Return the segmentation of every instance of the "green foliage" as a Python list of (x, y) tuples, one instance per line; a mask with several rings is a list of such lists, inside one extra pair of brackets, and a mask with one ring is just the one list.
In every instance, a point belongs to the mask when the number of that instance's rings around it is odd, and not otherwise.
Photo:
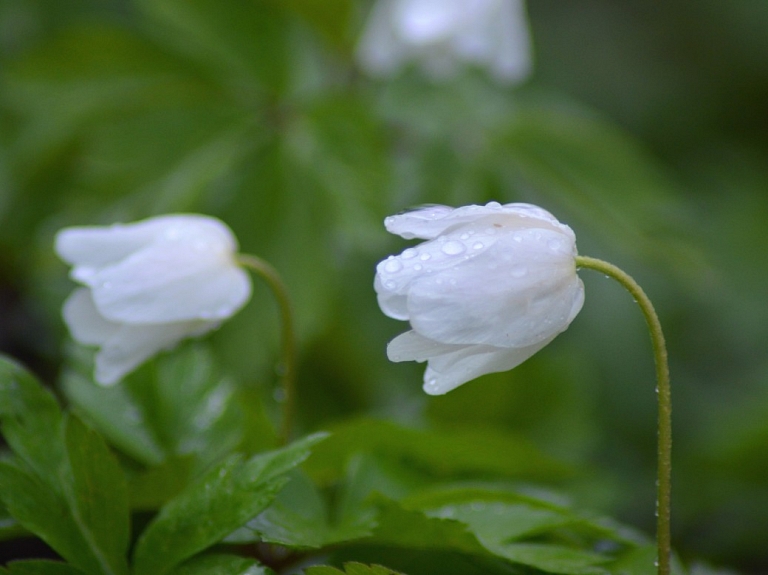
[(561, 478), (569, 473), (567, 466), (547, 457), (526, 440), (513, 434), (474, 428), (455, 430), (422, 430), (410, 429), (382, 420), (361, 419), (348, 421), (333, 428), (333, 434), (330, 440), (318, 448), (317, 455), (309, 464), (310, 472), (322, 478), (330, 478), (340, 474), (350, 454), (361, 451), (371, 452), (383, 457), (399, 458), (415, 466), (428, 470), (438, 476), (453, 476), (465, 474), (497, 474), (527, 478)]
[(332, 567), (323, 566), (311, 567), (305, 571), (306, 575), (337, 575), (341, 574), (352, 575), (403, 575), (400, 573), (379, 565), (374, 565), (368, 566), (360, 563), (352, 562), (345, 563), (343, 571)]
[(45, 541), (63, 557), (87, 574), (127, 574), (128, 516), (127, 488), (122, 470), (100, 437), (83, 426), (74, 416), (62, 414), (54, 398), (20, 367), (4, 359), (0, 359), (0, 392), (4, 400), (0, 417), (4, 436), (14, 450), (16, 457), (0, 462), (0, 496), (9, 512), (19, 524)]
[(255, 560), (241, 557), (235, 555), (213, 554), (196, 557), (182, 564), (171, 571), (172, 575), (273, 575), (273, 571), (261, 565)]
[[(66, 562), (17, 561), (0, 568), (7, 574), (273, 574), (304, 568), (307, 574), (493, 575), (514, 573), (653, 574), (654, 549), (648, 537), (607, 516), (653, 531), (654, 428), (652, 366), (641, 318), (629, 298), (597, 277), (587, 279), (587, 304), (567, 333), (522, 367), (468, 384), (443, 398), (425, 398), (419, 389), (423, 366), (387, 363), (384, 345), (404, 326), (381, 316), (370, 286), (375, 262), (407, 245), (382, 230), (383, 217), (414, 205), (527, 201), (542, 205), (574, 228), (582, 253), (616, 260), (637, 277), (657, 305), (670, 345), (675, 406), (674, 539), (685, 554), (765, 572), (764, 526), (768, 503), (764, 458), (768, 401), (765, 355), (768, 269), (759, 259), (766, 237), (768, 170), (765, 118), (768, 11), (761, 3), (672, 0), (654, 8), (653, 19), (634, 3), (528, 3), (536, 51), (535, 75), (524, 87), (497, 86), (477, 71), (464, 71), (446, 83), (425, 80), (411, 69), (390, 80), (368, 80), (353, 60), (354, 46), (370, 3), (345, 0), (164, 0), (102, 1), (17, 0), (0, 5), (0, 348), (27, 362), (54, 391), (50, 392), (16, 364), (0, 360), (0, 426), (7, 448), (0, 459), (0, 539), (39, 537)], [(59, 307), (72, 286), (50, 249), (53, 233), (62, 226), (130, 221), (172, 211), (217, 215), (233, 228), (243, 250), (268, 259), (283, 275), (295, 306), (300, 355), (297, 434), (332, 429), (327, 440), (276, 447), (278, 331), (274, 301), (258, 281), (248, 306), (203, 342), (180, 345), (108, 389), (92, 383), (90, 357), (65, 345)], [(691, 573), (721, 572), (696, 564)]]
[(370, 514), (355, 515), (339, 513), (330, 506), (318, 488), (304, 475), (294, 471), (289, 481), (269, 507), (246, 523), (244, 527), (228, 538), (228, 542), (244, 543), (261, 541), (296, 548), (322, 548), (333, 544), (360, 539), (370, 535), (374, 522)]
[(187, 345), (172, 355), (165, 356), (153, 365), (127, 378), (123, 385), (111, 387), (98, 386), (76, 370), (69, 372), (62, 381), (68, 398), (106, 437), (142, 463), (156, 465), (171, 457), (192, 457), (202, 468), (239, 446), (261, 448), (274, 446), (275, 439), (265, 415), (258, 405), (252, 410), (253, 402), (240, 401), (244, 396), (233, 382), (222, 375), (215, 364), (209, 350), (200, 345)]
[(136, 575), (163, 574), (185, 559), (219, 541), (267, 506), (287, 480), (284, 474), (308, 457), (311, 446), (326, 436), (316, 434), (280, 450), (257, 455), (245, 461), (235, 454), (214, 467), (202, 477), (161, 508), (157, 516), (140, 537), (134, 553)]
[(2, 572), (11, 575), (83, 575), (83, 571), (66, 564), (50, 561), (32, 560), (26, 561), (16, 561), (9, 564), (7, 569)]
[[(30, 532), (40, 537), (73, 566), (41, 562), (20, 564), (10, 573), (76, 573), (81, 571), (87, 575), (128, 575), (129, 515), (128, 484), (125, 473), (101, 436), (84, 425), (75, 415), (61, 411), (55, 399), (18, 365), (6, 359), (0, 359), (0, 395), (3, 407), (0, 416), (4, 436), (14, 451), (14, 456), (0, 462), (0, 496), (13, 519)], [(325, 434), (315, 434), (281, 449), (258, 454), (246, 459), (240, 454), (229, 455), (164, 503), (156, 516), (141, 534), (135, 546), (133, 574), (158, 574), (170, 572), (185, 560), (215, 544), (264, 509), (288, 480), (287, 473), (309, 456), (311, 447), (324, 438)], [(268, 573), (255, 563), (225, 557), (201, 559), (178, 568), (179, 573), (214, 573), (226, 569), (241, 569), (243, 573)], [(190, 381), (190, 371), (178, 369), (170, 372), (176, 383)]]

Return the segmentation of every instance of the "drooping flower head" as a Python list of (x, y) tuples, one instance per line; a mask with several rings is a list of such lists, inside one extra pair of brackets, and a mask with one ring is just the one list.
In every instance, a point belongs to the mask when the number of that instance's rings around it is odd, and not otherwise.
[(378, 263), (374, 285), (382, 311), (390, 317), (410, 322), (411, 329), (391, 341), (387, 350), (389, 360), (429, 362), (424, 376), (424, 390), (431, 395), (443, 394), (466, 382), (485, 374), (514, 368), (545, 346), (567, 327), (581, 309), (584, 299), (583, 285), (576, 273), (576, 246), (573, 230), (540, 207), (522, 203), (502, 204), (491, 202), (484, 206), (472, 205), (458, 208), (431, 206), (387, 218), (384, 223), (388, 231), (407, 239), (419, 238), (426, 241)]
[(378, 0), (374, 6), (358, 46), (357, 57), (362, 67), (369, 73), (376, 76), (392, 76), (407, 62), (416, 62), (433, 78), (440, 79), (454, 74), (462, 64), (477, 65), (488, 69), (495, 78), (502, 82), (513, 83), (522, 81), (529, 75), (532, 67), (529, 29), (523, 0)]
[(237, 242), (230, 229), (218, 219), (199, 215), (167, 215), (129, 224), (119, 224), (103, 227), (73, 227), (60, 230), (55, 239), (55, 251), (64, 261), (72, 265), (71, 278), (84, 286), (75, 290), (64, 304), (63, 317), (74, 339), (83, 344), (97, 346), (95, 378), (101, 384), (114, 384), (159, 351), (173, 346), (186, 337), (201, 335), (213, 329), (240, 309), (249, 299), (251, 292), (250, 277), (235, 262)]

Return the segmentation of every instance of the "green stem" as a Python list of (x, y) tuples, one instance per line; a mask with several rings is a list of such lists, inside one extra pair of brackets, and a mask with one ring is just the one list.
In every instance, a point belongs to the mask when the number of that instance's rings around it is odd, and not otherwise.
[(576, 267), (591, 269), (602, 273), (616, 280), (628, 290), (640, 307), (644, 315), (650, 332), (656, 365), (658, 410), (657, 487), (657, 519), (658, 575), (670, 575), (671, 544), (670, 521), (671, 489), (671, 401), (670, 380), (667, 351), (664, 337), (659, 319), (649, 298), (633, 278), (617, 267), (605, 261), (584, 256), (576, 256)]
[(265, 261), (255, 256), (243, 254), (239, 254), (236, 261), (243, 266), (248, 268), (263, 279), (271, 290), (278, 304), (282, 326), (281, 337), (282, 359), (282, 371), (281, 384), (284, 397), (282, 399), (283, 414), (280, 438), (285, 445), (291, 439), (295, 406), (295, 377), (297, 366), (297, 349), (292, 307), (286, 286), (275, 268)]

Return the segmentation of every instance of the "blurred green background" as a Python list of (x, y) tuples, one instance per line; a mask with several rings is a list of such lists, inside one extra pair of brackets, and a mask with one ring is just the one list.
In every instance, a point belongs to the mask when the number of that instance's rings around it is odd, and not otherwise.
[[(608, 513), (651, 532), (654, 523), (655, 407), (653, 364), (641, 314), (620, 287), (593, 273), (581, 272), (588, 289), (585, 308), (566, 333), (522, 367), (470, 383), (443, 397), (429, 398), (421, 392), (422, 365), (388, 363), (385, 343), (406, 327), (381, 315), (371, 288), (375, 263), (407, 243), (384, 232), (382, 218), (413, 205), (527, 201), (544, 206), (575, 229), (581, 253), (614, 262), (636, 277), (655, 303), (666, 330), (671, 356), (675, 427), (673, 533), (679, 552), (754, 573), (768, 572), (768, 325), (766, 245), (768, 234), (768, 5), (764, 0), (714, 1), (535, 0), (528, 5), (535, 52), (535, 74), (523, 87), (498, 87), (479, 70), (469, 70), (450, 82), (435, 85), (411, 69), (388, 81), (369, 80), (355, 65), (352, 51), (370, 4), (343, 0), (0, 0), (0, 350), (21, 360), (54, 386), (69, 344), (58, 310), (72, 286), (51, 248), (54, 233), (62, 226), (130, 221), (168, 212), (200, 212), (220, 217), (234, 229), (244, 251), (267, 258), (283, 273), (295, 300), (301, 341), (300, 424), (306, 432), (362, 412), (434, 428), (490, 427), (517, 430), (579, 471), (559, 487), (580, 506)], [(252, 302), (209, 340), (231, 375), (271, 396), (275, 389), (278, 327), (269, 291), (257, 282)]]

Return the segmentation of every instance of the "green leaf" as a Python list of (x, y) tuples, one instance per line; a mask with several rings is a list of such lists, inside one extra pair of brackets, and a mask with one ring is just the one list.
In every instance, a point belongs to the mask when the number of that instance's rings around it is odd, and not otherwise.
[(361, 563), (353, 562), (348, 562), (344, 564), (344, 571), (328, 566), (316, 566), (306, 569), (306, 575), (396, 575), (404, 575), (400, 572), (394, 571), (379, 565), (374, 565), (368, 566)]
[(62, 420), (61, 410), (52, 394), (46, 390), (22, 366), (0, 356), (0, 417), (3, 436), (16, 455), (42, 479), (48, 481), (53, 488), (57, 487), (57, 477), (63, 462), (64, 454), (63, 442), (59, 434)]
[(309, 472), (324, 481), (338, 478), (350, 457), (357, 453), (369, 453), (409, 462), (411, 466), (443, 476), (472, 473), (491, 474), (509, 477), (542, 478), (561, 478), (569, 472), (567, 467), (541, 453), (529, 442), (515, 435), (496, 431), (476, 429), (446, 430), (419, 430), (402, 427), (392, 422), (377, 420), (361, 419), (344, 423), (333, 429), (333, 435), (329, 441), (318, 447), (308, 466)]
[[(645, 545), (633, 548), (624, 553), (614, 562), (609, 565), (611, 572), (620, 575), (656, 575), (657, 572), (656, 561), (658, 551), (656, 545)], [(673, 553), (671, 564), (671, 571), (672, 575), (686, 575), (688, 572), (682, 564), (677, 556)], [(708, 570), (695, 565), (691, 567), (690, 572), (699, 575), (715, 575), (719, 573), (721, 575), (735, 575), (729, 571), (722, 571)]]
[[(377, 503), (379, 513), (376, 519), (378, 525), (366, 543), (422, 550), (436, 550), (480, 556), (491, 556), (552, 573), (571, 575), (598, 575), (607, 573), (603, 566), (611, 561), (612, 557), (591, 552), (592, 539), (586, 538), (580, 548), (578, 533), (565, 530), (573, 523), (579, 525), (579, 520), (565, 513), (559, 513), (546, 504), (537, 509), (535, 505), (513, 504), (498, 502), (491, 503), (479, 501), (469, 504), (454, 504), (427, 511), (406, 508), (406, 502), (412, 504), (419, 500), (417, 495), (398, 502), (379, 497)], [(553, 541), (570, 539), (572, 543), (569, 547), (559, 543), (532, 543), (528, 541), (515, 541), (523, 538), (540, 537), (549, 534)]]
[(518, 539), (542, 535), (553, 531), (560, 535), (566, 529), (571, 540), (581, 539), (587, 541), (612, 540), (618, 543), (632, 546), (646, 544), (647, 538), (627, 527), (602, 517), (597, 518), (580, 514), (562, 502), (562, 498), (552, 493), (541, 493), (537, 496), (496, 485), (479, 483), (467, 485), (445, 485), (418, 491), (402, 499), (401, 504), (407, 508), (423, 510), (429, 516), (456, 519), (466, 524), (484, 543), (503, 544)]
[(240, 456), (233, 456), (219, 464), (165, 505), (140, 537), (134, 555), (135, 571), (136, 575), (162, 575), (184, 560), (218, 542), (251, 519), (273, 500), (287, 479), (286, 474), (309, 456), (311, 447), (324, 438), (326, 434), (315, 434), (279, 450), (258, 455), (244, 462)]
[(39, 537), (55, 550), (60, 556), (89, 574), (101, 573), (99, 562), (91, 553), (89, 544), (83, 537), (78, 526), (62, 498), (30, 470), (24, 469), (21, 462), (0, 461), (0, 495), (12, 516), (24, 527)]
[(382, 543), (389, 546), (399, 546), (418, 549), (437, 549), (455, 551), (474, 554), (484, 554), (485, 550), (474, 535), (467, 530), (466, 526), (456, 520), (430, 517), (419, 511), (414, 511), (406, 509), (396, 502), (380, 498), (378, 503), (379, 513), (377, 517), (378, 525), (374, 532), (371, 541), (377, 543)]
[(131, 109), (150, 103), (154, 105), (171, 101), (181, 102), (206, 90), (204, 85), (185, 74), (179, 59), (121, 28), (104, 25), (93, 24), (67, 29), (53, 40), (39, 45), (26, 57), (15, 64), (10, 71), (6, 91), (13, 106), (29, 116), (30, 120), (18, 142), (22, 155), (38, 160), (45, 157), (45, 152), (60, 146), (82, 131), (89, 121), (98, 115)]
[[(204, 344), (190, 342), (166, 354), (126, 378), (119, 386), (105, 387), (97, 385), (72, 371), (64, 377), (64, 390), (68, 397), (110, 441), (146, 465), (157, 465), (165, 460), (192, 457), (194, 470), (201, 470), (232, 451), (245, 441), (255, 442), (246, 435), (259, 413), (246, 413), (245, 408), (237, 398), (238, 390), (233, 382), (221, 376), (209, 350)], [(258, 439), (262, 447), (274, 445), (273, 436), (263, 434)]]
[(126, 554), (128, 548), (130, 527), (127, 484), (123, 471), (101, 437), (73, 416), (66, 419), (65, 434), (69, 465), (69, 472), (64, 484), (66, 498), (79, 528), (95, 555), (102, 564), (102, 572), (119, 575), (128, 573)]
[(30, 535), (29, 532), (25, 529), (10, 515), (2, 502), (0, 500), (0, 541), (2, 541)]
[[(119, 468), (98, 436), (87, 430), (73, 418), (67, 424), (67, 436), (71, 457), (70, 468), (44, 480), (20, 461), (0, 461), (0, 495), (12, 516), (24, 527), (42, 539), (71, 564), (90, 574), (123, 575), (128, 573), (125, 556), (128, 540), (128, 514), (124, 481)], [(49, 485), (58, 479), (63, 482), (66, 498)]]
[(9, 575), (84, 575), (84, 572), (70, 565), (59, 562), (44, 560), (26, 560), (24, 561), (15, 561), (8, 564)]
[(336, 229), (346, 236), (343, 240), (363, 246), (374, 246), (381, 241), (380, 222), (381, 214), (390, 208), (389, 195), (391, 188), (388, 181), (390, 166), (386, 159), (386, 134), (378, 117), (374, 116), (367, 102), (359, 98), (334, 96), (317, 102), (306, 108), (286, 133), (286, 149), (288, 158), (296, 170), (302, 170), (307, 180), (327, 197), (327, 203), (333, 207), (333, 217), (337, 220)]
[[(371, 522), (333, 513), (317, 488), (304, 474), (297, 470), (290, 474), (290, 480), (270, 506), (249, 522), (236, 536), (237, 542), (260, 541), (291, 547), (302, 547), (317, 548), (340, 542), (359, 539), (370, 534), (372, 526)], [(236, 538), (230, 537), (228, 542)]]
[(194, 463), (191, 457), (179, 458), (172, 457), (159, 465), (150, 468), (130, 478), (130, 494), (131, 508), (135, 510), (155, 510), (180, 493), (194, 476)]
[(488, 545), (489, 550), (500, 556), (515, 562), (547, 572), (568, 575), (604, 575), (609, 572), (598, 565), (608, 563), (609, 557), (590, 552), (563, 546), (550, 544), (520, 543), (514, 543), (507, 545)]
[(156, 465), (162, 462), (166, 454), (155, 437), (150, 423), (141, 408), (141, 404), (133, 398), (127, 385), (118, 385), (107, 387), (97, 385), (83, 375), (70, 370), (65, 373), (62, 379), (63, 390), (69, 401), (87, 418), (89, 422), (108, 438), (111, 443), (139, 461), (148, 465)]
[(352, 0), (274, 0), (276, 4), (281, 4), (294, 11), (310, 23), (326, 38), (334, 44), (340, 46), (345, 44), (348, 38), (349, 26), (354, 6)]
[(482, 541), (509, 541), (567, 525), (573, 521), (564, 514), (523, 504), (510, 504), (498, 502), (489, 503), (476, 501), (471, 503), (446, 505), (442, 507), (427, 511), (427, 516), (454, 519), (463, 523)]
[(161, 26), (159, 37), (179, 52), (188, 55), (209, 68), (211, 73), (219, 75), (223, 84), (231, 82), (240, 84), (239, 89), (246, 88), (252, 90), (257, 86), (265, 86), (277, 91), (282, 91), (287, 74), (286, 25), (283, 10), (265, 0), (242, 2), (235, 0), (141, 0), (137, 4), (150, 19)]
[(63, 417), (56, 401), (36, 380), (19, 366), (0, 358), (0, 416), (3, 432), (16, 457), (0, 463), (0, 496), (8, 511), (19, 524), (41, 538), (73, 565), (90, 574), (127, 575), (128, 571), (125, 555), (129, 537), (127, 492), (122, 471), (100, 436), (89, 430), (74, 416)]
[(272, 570), (258, 563), (256, 560), (233, 555), (215, 554), (203, 555), (189, 560), (174, 569), (170, 575), (275, 575)]
[(630, 136), (593, 113), (572, 106), (548, 105), (537, 102), (521, 108), (503, 134), (497, 159), (503, 173), (517, 172), (513, 179), (519, 183), (520, 173), (544, 194), (558, 199), (585, 222), (599, 224), (591, 227), (611, 244), (617, 244), (626, 251), (653, 260), (660, 258), (679, 271), (700, 265), (701, 254), (697, 254), (685, 230), (693, 230), (694, 222), (686, 219), (687, 213), (679, 199), (680, 195), (674, 181), (655, 158)]

